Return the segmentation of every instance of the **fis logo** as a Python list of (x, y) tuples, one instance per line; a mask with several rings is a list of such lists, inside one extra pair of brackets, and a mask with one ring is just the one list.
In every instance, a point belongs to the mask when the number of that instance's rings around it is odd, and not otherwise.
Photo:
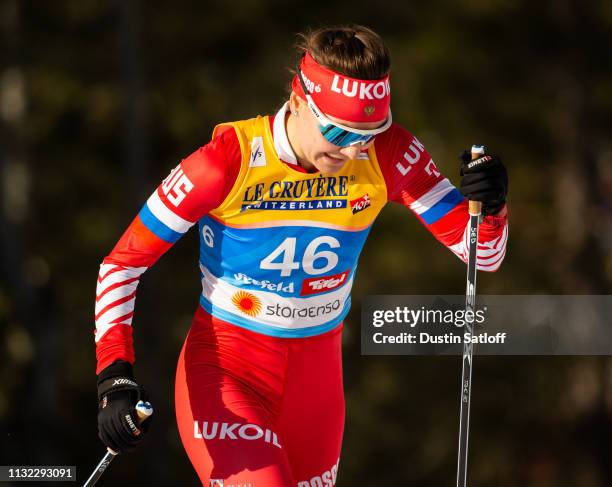
[(249, 164), (250, 167), (263, 167), (267, 165), (267, 161), (265, 155), (263, 147), (263, 141), (261, 136), (257, 136), (253, 138), (251, 145), (251, 152)]
[(308, 278), (303, 281), (300, 295), (308, 295), (320, 293), (340, 287), (344, 284), (349, 273), (349, 269), (339, 274), (318, 278)]
[(353, 215), (365, 209), (371, 205), (370, 198), (368, 192), (366, 194), (359, 198), (350, 201), (351, 208)]

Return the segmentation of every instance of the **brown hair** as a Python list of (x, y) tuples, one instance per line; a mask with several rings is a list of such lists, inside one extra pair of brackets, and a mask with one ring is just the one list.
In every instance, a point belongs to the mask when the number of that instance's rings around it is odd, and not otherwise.
[(297, 48), (301, 58), (307, 50), (311, 56), (320, 64), (340, 74), (354, 78), (368, 80), (384, 78), (390, 72), (390, 54), (381, 37), (369, 28), (359, 25), (347, 25), (345, 26), (324, 27), (316, 30), (298, 34), (299, 40)]

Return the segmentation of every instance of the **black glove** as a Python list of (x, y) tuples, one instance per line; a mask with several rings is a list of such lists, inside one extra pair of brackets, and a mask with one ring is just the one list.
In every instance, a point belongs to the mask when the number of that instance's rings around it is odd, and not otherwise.
[(118, 360), (100, 372), (97, 383), (99, 407), (98, 418), (98, 431), (101, 441), (117, 453), (122, 453), (133, 449), (140, 444), (150, 425), (151, 417), (141, 423), (134, 409), (139, 400), (148, 401), (148, 397), (146, 391), (134, 381), (132, 367), (130, 363)]
[(483, 215), (489, 215), (497, 213), (505, 205), (508, 188), (508, 177), (506, 168), (498, 156), (486, 154), (473, 161), (471, 159), (471, 155), (468, 151), (464, 151), (459, 157), (461, 164), (460, 174), (462, 177), (460, 188), (461, 193), (469, 200), (482, 202), (482, 211)]

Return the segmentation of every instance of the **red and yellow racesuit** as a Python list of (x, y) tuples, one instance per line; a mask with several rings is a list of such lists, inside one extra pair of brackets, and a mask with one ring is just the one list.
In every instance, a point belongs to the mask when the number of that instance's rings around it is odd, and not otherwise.
[[(101, 266), (97, 291), (95, 336), (99, 371), (119, 358), (134, 363), (131, 325), (138, 278), (197, 221), (200, 234), (200, 273), (203, 292), (179, 359), (176, 378), (176, 413), (181, 440), (204, 485), (215, 479), (234, 484), (269, 487), (291, 485), (335, 485), (344, 423), (340, 330), (350, 307), (350, 293), (360, 252), (377, 215), (389, 200), (407, 206), (437, 239), (465, 262), (467, 254), (467, 202), (437, 168), (420, 141), (396, 124), (376, 138), (373, 145), (332, 175), (306, 172), (298, 165), (288, 141), (284, 122), (287, 104), (275, 115), (217, 126), (211, 141), (180, 163), (152, 195)], [(479, 230), (478, 269), (496, 271), (504, 258), (508, 231), (505, 206), (497, 216), (485, 216)]]

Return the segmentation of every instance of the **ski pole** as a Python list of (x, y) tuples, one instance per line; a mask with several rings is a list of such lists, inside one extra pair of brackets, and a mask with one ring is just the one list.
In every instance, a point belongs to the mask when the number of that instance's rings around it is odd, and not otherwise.
[[(108, 447), (106, 453), (93, 472), (83, 486), (84, 487), (92, 487), (98, 480), (111, 462), (119, 453)], [(145, 420), (154, 413), (150, 403), (148, 402), (139, 401), (135, 408), (139, 421), (141, 422)]]
[[(473, 320), (466, 320), (464, 327), (463, 365), (462, 369), (460, 419), (457, 477), (457, 487), (465, 487), (467, 483), (467, 467), (469, 424), (471, 389), (472, 375), (473, 345), (470, 340), (466, 342), (465, 338), (468, 333), (472, 336), (473, 330)], [(469, 247), (467, 273), (466, 298), (466, 315), (474, 317), (476, 290), (476, 271), (478, 236), (479, 221), (482, 210), (482, 203), (477, 201), (469, 201), (468, 206), (470, 218), (469, 223)], [(483, 155), (485, 151), (484, 146), (473, 145), (471, 151), (472, 161)]]

